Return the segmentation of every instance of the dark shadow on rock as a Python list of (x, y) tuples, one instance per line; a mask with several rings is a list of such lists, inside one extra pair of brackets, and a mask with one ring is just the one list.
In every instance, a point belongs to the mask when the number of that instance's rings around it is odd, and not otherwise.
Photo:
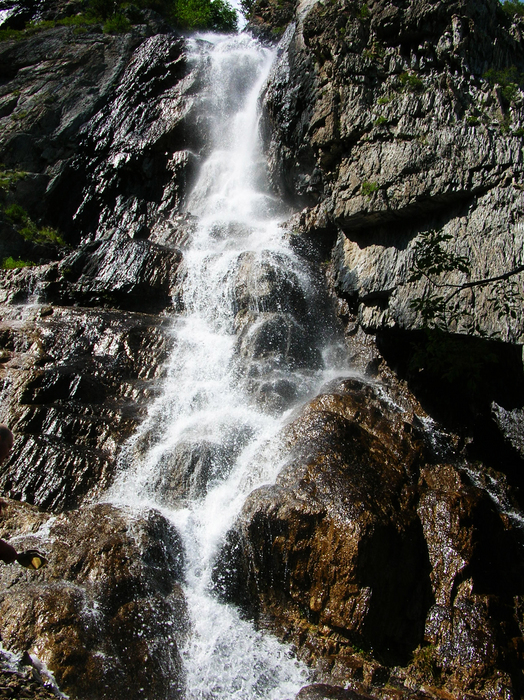
[(380, 660), (388, 665), (404, 665), (408, 663), (414, 650), (423, 640), (426, 615), (434, 601), (430, 579), (431, 567), (420, 521), (415, 521), (405, 532), (399, 533), (392, 527), (379, 527), (365, 543), (359, 555), (357, 570), (361, 585), (371, 589), (371, 597), (362, 635)]

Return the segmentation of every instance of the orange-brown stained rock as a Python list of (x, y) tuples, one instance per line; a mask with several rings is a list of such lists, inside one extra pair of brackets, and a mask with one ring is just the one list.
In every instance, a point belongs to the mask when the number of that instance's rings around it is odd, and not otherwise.
[[(213, 577), (219, 594), (242, 605), (247, 613), (295, 643), (301, 655), (320, 668), (320, 677), (337, 682), (358, 681), (376, 697), (391, 697), (376, 690), (392, 672), (383, 666), (400, 665), (398, 698), (407, 697), (408, 689), (432, 686), (431, 694), (419, 697), (502, 697), (520, 686), (522, 663), (522, 629), (523, 558), (517, 530), (509, 517), (501, 513), (483, 486), (475, 483), (473, 465), (440, 463), (432, 450), (428, 425), (415, 404), (385, 398), (380, 387), (355, 378), (329, 386), (324, 394), (311, 401), (286, 431), (291, 454), (273, 486), (264, 486), (250, 495), (234, 528), (229, 533)], [(358, 654), (366, 652), (358, 666)]]
[(19, 652), (28, 651), (44, 662), (54, 674), (61, 689), (76, 698), (110, 699), (123, 698), (180, 698), (183, 684), (178, 646), (186, 630), (184, 597), (179, 584), (182, 564), (180, 542), (174, 529), (156, 511), (136, 512), (106, 504), (85, 507), (54, 518), (23, 505), (9, 502), (6, 511), (4, 537), (10, 530), (19, 549), (37, 544), (50, 557), (48, 566), (38, 572), (30, 572), (15, 565), (0, 568), (0, 633), (5, 647)]

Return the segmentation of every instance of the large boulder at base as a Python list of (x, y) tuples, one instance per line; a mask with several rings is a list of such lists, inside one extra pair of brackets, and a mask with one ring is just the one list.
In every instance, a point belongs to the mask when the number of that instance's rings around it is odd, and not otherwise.
[(183, 697), (183, 680), (179, 647), (187, 628), (184, 597), (180, 585), (183, 560), (181, 543), (175, 529), (156, 511), (136, 512), (106, 504), (91, 505), (54, 518), (29, 506), (10, 501), (4, 507), (0, 525), (0, 534), (21, 550), (36, 548), (44, 551), (50, 560), (48, 566), (37, 572), (22, 569), (17, 563), (0, 568), (0, 632), (4, 647), (15, 652), (27, 652), (44, 662), (53, 673), (60, 689), (79, 700), (109, 700), (141, 698), (169, 700)]
[[(227, 537), (213, 576), (218, 594), (241, 605), (246, 612), (293, 640), (306, 660), (319, 664), (327, 678), (364, 681), (364, 689), (392, 676), (391, 666), (408, 667), (400, 683), (440, 686), (451, 692), (470, 692), (488, 698), (495, 688), (511, 697), (522, 688), (522, 601), (524, 564), (518, 515), (513, 517), (508, 503), (504, 513), (483, 481), (478, 465), (454, 465), (453, 446), (435, 448), (444, 438), (416, 405), (388, 399), (381, 388), (355, 378), (337, 383), (311, 402), (287, 430), (292, 455), (273, 486), (265, 486), (249, 495), (239, 519)], [(504, 488), (502, 475), (493, 473), (490, 478)]]

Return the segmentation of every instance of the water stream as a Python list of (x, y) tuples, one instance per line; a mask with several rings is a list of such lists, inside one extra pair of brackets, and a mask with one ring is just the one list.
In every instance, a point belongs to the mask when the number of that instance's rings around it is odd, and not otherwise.
[(188, 699), (287, 700), (307, 682), (307, 671), (284, 645), (240, 617), (236, 609), (217, 600), (210, 591), (211, 571), (223, 538), (237, 516), (247, 495), (256, 487), (275, 481), (283, 459), (277, 434), (295, 406), (316, 391), (332, 370), (326, 359), (332, 339), (322, 328), (323, 293), (308, 263), (296, 256), (280, 223), (290, 214), (268, 191), (258, 132), (258, 98), (270, 71), (275, 54), (246, 34), (234, 36), (199, 36), (190, 40), (191, 61), (205, 61), (209, 84), (203, 100), (211, 117), (211, 150), (188, 202), (188, 211), (200, 220), (194, 236), (183, 255), (183, 312), (173, 327), (175, 344), (164, 389), (123, 458), (121, 474), (111, 494), (111, 500), (140, 508), (157, 507), (175, 524), (183, 539), (186, 559), (185, 588), (191, 621), (191, 635), (183, 651)]

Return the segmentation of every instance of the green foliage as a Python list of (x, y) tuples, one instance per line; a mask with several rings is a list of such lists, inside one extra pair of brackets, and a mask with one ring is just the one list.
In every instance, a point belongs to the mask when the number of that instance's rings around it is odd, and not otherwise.
[(387, 124), (388, 120), (385, 116), (381, 115), (375, 120), (374, 125), (377, 126), (381, 126)]
[(419, 78), (416, 74), (405, 71), (407, 72), (400, 73), (399, 78), (400, 84), (402, 89), (414, 93), (419, 93), (424, 91), (424, 84), (421, 78)]
[(370, 11), (367, 4), (365, 3), (364, 3), (360, 5), (358, 12), (358, 17), (362, 20), (368, 19), (370, 16)]
[[(422, 334), (413, 345), (413, 353), (410, 363), (411, 369), (416, 372), (425, 371), (431, 376), (467, 391), (473, 397), (481, 389), (486, 370), (497, 361), (497, 356), (484, 344), (480, 344), (477, 338), (469, 337), (474, 335), (486, 338), (487, 334), (479, 326), (473, 313), (453, 303), (455, 297), (475, 286), (485, 286), (490, 280), (467, 281), (460, 284), (444, 283), (439, 278), (443, 273), (458, 272), (469, 275), (471, 266), (467, 257), (447, 250), (444, 245), (454, 237), (439, 231), (425, 231), (415, 243), (413, 268), (409, 281), (414, 282), (424, 278), (428, 283), (422, 295), (413, 299), (410, 304), (411, 309), (419, 314), (422, 321)], [(514, 312), (522, 307), (523, 299), (516, 293), (509, 298), (500, 286), (499, 318), (503, 318), (511, 304), (515, 304)], [(430, 669), (430, 652), (427, 647), (419, 650), (415, 663)], [(460, 321), (466, 332), (466, 337), (453, 335), (454, 324)]]
[(36, 224), (31, 220), (26, 210), (17, 204), (12, 204), (5, 208), (3, 213), (8, 221), (14, 225), (20, 235), (26, 240), (40, 244), (50, 244), (62, 246), (66, 244), (57, 231), (53, 228), (47, 227), (38, 228)]
[(510, 16), (524, 16), (524, 4), (518, 0), (503, 0), (502, 5), (504, 11)]
[(173, 14), (174, 19), (177, 25), (184, 29), (208, 29), (222, 31), (235, 31), (237, 27), (237, 19), (236, 12), (229, 4), (226, 0), (177, 0), (174, 7)]
[(21, 268), (35, 265), (35, 263), (30, 261), (24, 261), (19, 259), (17, 260), (10, 256), (2, 260), (0, 267), (4, 270), (8, 270)]
[(27, 175), (27, 173), (23, 171), (18, 170), (4, 169), (0, 169), (0, 190), (7, 191), (20, 180), (24, 179)]
[(24, 32), (19, 30), (7, 29), (2, 29), (0, 32), (0, 42), (4, 41), (13, 40), (19, 40), (24, 36)]
[(61, 26), (80, 28), (95, 24), (97, 23), (97, 19), (93, 17), (89, 17), (82, 14), (64, 18), (56, 21), (56, 25)]
[(463, 310), (458, 312), (453, 302), (462, 293), (477, 288), (488, 287), (490, 291), (488, 301), (500, 320), (505, 319), (516, 319), (522, 308), (524, 301), (519, 288), (512, 278), (524, 271), (524, 264), (496, 276), (454, 284), (441, 281), (440, 276), (445, 273), (461, 272), (469, 277), (471, 265), (467, 257), (447, 250), (445, 244), (454, 237), (441, 231), (430, 230), (421, 234), (414, 246), (414, 261), (408, 282), (415, 282), (424, 278), (428, 283), (422, 295), (413, 299), (410, 304), (411, 308), (421, 316), (423, 326), (428, 330), (450, 331), (452, 325), (460, 321), (468, 334), (486, 337), (486, 333), (479, 328), (472, 313)]
[(393, 96), (387, 95), (389, 96), (385, 96), (378, 98), (377, 103), (379, 105), (385, 105), (390, 103), (394, 98)]
[(465, 256), (461, 256), (449, 251), (444, 248), (443, 244), (453, 239), (454, 237), (441, 231), (430, 230), (420, 234), (414, 245), (414, 263), (413, 270), (409, 279), (410, 282), (420, 280), (423, 276), (426, 277), (433, 275), (437, 276), (445, 272), (451, 272), (457, 270), (467, 274), (470, 270), (470, 265), (469, 261)]
[(170, 22), (183, 29), (192, 30), (237, 31), (237, 13), (227, 0), (136, 0), (132, 4), (127, 0), (86, 0), (82, 14), (55, 21), (48, 21), (30, 24), (23, 31), (7, 30), (0, 31), (0, 41), (10, 39), (19, 39), (56, 26), (72, 26), (78, 31), (85, 30), (89, 25), (102, 24), (104, 32), (109, 33), (129, 32), (133, 24), (144, 22), (142, 10), (153, 10)]
[(16, 204), (12, 204), (5, 208), (4, 213), (6, 217), (11, 223), (16, 224), (24, 224), (28, 219), (27, 213), (20, 205)]
[(253, 7), (255, 3), (255, 0), (240, 0), (240, 6), (242, 13), (244, 17), (249, 18), (251, 14)]
[(502, 97), (508, 104), (514, 101), (517, 95), (519, 88), (524, 87), (524, 74), (520, 73), (514, 65), (500, 70), (490, 69), (482, 76), (493, 86), (499, 86)]
[(112, 34), (117, 33), (125, 33), (131, 29), (131, 23), (124, 15), (117, 13), (107, 19), (103, 26), (104, 33)]
[(361, 192), (363, 196), (371, 197), (373, 193), (379, 189), (379, 186), (377, 182), (364, 181), (361, 185)]

